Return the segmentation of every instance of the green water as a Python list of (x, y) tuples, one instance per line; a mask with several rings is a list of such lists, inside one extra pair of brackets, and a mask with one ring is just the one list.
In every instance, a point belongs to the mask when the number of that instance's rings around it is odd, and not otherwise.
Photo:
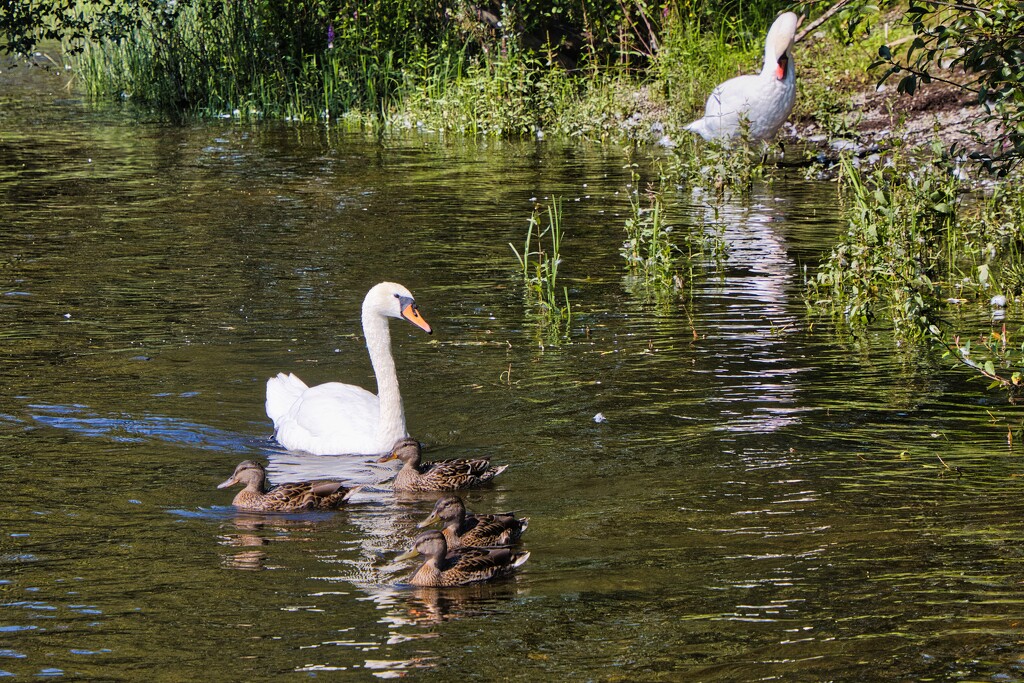
[[(1020, 446), (1006, 441), (1020, 414), (937, 358), (895, 346), (883, 331), (853, 340), (805, 317), (801, 279), (842, 227), (834, 187), (791, 173), (752, 197), (719, 206), (683, 187), (671, 198), (672, 220), (719, 220), (730, 248), (720, 274), (696, 279), (691, 302), (650, 303), (632, 292), (620, 258), (628, 177), (625, 150), (551, 143), (446, 140), (419, 133), (383, 141), (321, 128), (222, 123), (172, 127), (89, 110), (49, 79), (20, 72), (0, 84), (0, 675), (88, 680), (250, 680), (273, 678), (562, 681), (1021, 680), (1024, 576)], [(426, 591), (400, 585), (413, 567), (395, 563), (433, 502), (368, 491), (338, 514), (260, 516), (233, 512), (230, 493), (214, 489), (242, 458), (264, 458), (277, 480), (301, 475), (371, 476), (362, 461), (294, 455), (276, 449), (262, 403), (265, 379), (292, 370), (311, 383), (337, 379), (374, 388), (357, 316), (368, 287), (386, 278), (409, 286), (435, 335), (394, 320), (391, 335), (410, 429), (434, 457), (488, 456), (510, 466), (494, 486), (466, 494), (471, 511), (516, 510), (532, 519), (523, 544), (533, 555), (516, 579), (462, 590)], [(535, 204), (556, 195), (564, 199), (563, 265), (574, 309), (571, 344), (548, 346), (523, 298), (509, 241), (520, 245)]]

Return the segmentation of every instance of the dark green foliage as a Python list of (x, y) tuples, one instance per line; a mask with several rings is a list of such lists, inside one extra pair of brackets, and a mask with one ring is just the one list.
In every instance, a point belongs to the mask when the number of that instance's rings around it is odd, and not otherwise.
[[(564, 96), (581, 84), (550, 77), (556, 71), (576, 77), (610, 67), (642, 77), (661, 57), (669, 27), (685, 26), (693, 44), (702, 33), (740, 52), (761, 41), (770, 19), (784, 4), (771, 0), (713, 3), (702, 0), (578, 0), (481, 2), (458, 0), (165, 0), (0, 0), (5, 10), (0, 15), (1, 50), (26, 53), (41, 40), (61, 39), (70, 55), (85, 51), (79, 62), (88, 90), (95, 96), (125, 97), (172, 115), (233, 113), (245, 117), (333, 118), (350, 111), (387, 117), (404, 101), (429, 92), (451, 94), (446, 85), (489, 69), (516, 74), (512, 82), (525, 86), (529, 95), (520, 108), (540, 108), (478, 125), (503, 134), (527, 133), (550, 117), (546, 106), (564, 107)], [(695, 63), (685, 67), (684, 101), (689, 101), (689, 90), (708, 85), (695, 76)], [(482, 106), (489, 111), (518, 96), (512, 92)]]
[(0, 0), (0, 53), (29, 54), (34, 50), (39, 42), (50, 40), (63, 41), (68, 51), (74, 53), (80, 52), (87, 41), (97, 41), (107, 38), (120, 38), (139, 25), (142, 9), (157, 4), (154, 0), (126, 3), (119, 0), (92, 0), (86, 4), (90, 10), (83, 12), (81, 3), (71, 0)]
[[(958, 87), (975, 94), (979, 103), (1004, 127), (991, 153), (974, 152), (971, 156), (989, 170), (1004, 174), (1024, 158), (1024, 26), (1024, 4), (1016, 0), (997, 0), (980, 4), (967, 3), (921, 2), (914, 0), (905, 15), (916, 36), (903, 51), (894, 53), (888, 46), (881, 46), (876, 66), (886, 66), (880, 81), (899, 75), (898, 91), (912, 95), (922, 86), (935, 81), (952, 82)], [(955, 74), (960, 69), (968, 76), (965, 82), (956, 79)]]

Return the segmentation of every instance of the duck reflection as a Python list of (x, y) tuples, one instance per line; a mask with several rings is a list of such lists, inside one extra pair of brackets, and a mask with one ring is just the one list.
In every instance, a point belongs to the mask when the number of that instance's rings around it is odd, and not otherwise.
[(219, 545), (242, 550), (227, 553), (222, 558), (221, 563), (224, 568), (252, 571), (278, 568), (267, 564), (267, 553), (257, 548), (263, 548), (274, 542), (288, 541), (309, 542), (314, 540), (313, 534), (315, 527), (313, 520), (303, 518), (250, 513), (239, 513), (223, 524), (217, 539)]
[(410, 640), (437, 637), (436, 632), (400, 632), (401, 628), (429, 626), (458, 619), (494, 614), (506, 609), (509, 600), (521, 594), (516, 577), (496, 583), (480, 583), (448, 588), (386, 585), (364, 585), (358, 586), (368, 595), (365, 599), (371, 601), (385, 614), (380, 620), (390, 627), (388, 644), (396, 644)]

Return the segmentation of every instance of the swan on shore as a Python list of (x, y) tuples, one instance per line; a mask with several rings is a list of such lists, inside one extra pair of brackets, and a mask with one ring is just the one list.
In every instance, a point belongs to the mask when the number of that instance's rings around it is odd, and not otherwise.
[(742, 120), (748, 124), (748, 134), (752, 140), (771, 141), (793, 110), (796, 93), (795, 64), (790, 54), (799, 20), (794, 12), (786, 12), (779, 16), (772, 25), (766, 38), (764, 67), (759, 75), (740, 75), (723, 83), (714, 89), (707, 101), (704, 116), (690, 123), (686, 129), (699, 134), (707, 140), (734, 138), (743, 132)]

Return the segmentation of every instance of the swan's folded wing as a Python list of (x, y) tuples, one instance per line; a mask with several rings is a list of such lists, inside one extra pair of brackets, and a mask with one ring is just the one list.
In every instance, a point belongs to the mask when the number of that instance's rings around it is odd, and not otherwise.
[(376, 425), (379, 418), (379, 405), (377, 396), (360, 387), (336, 382), (329, 382), (309, 388), (293, 405), (288, 416), (300, 427), (314, 437), (322, 437), (329, 434), (346, 432), (359, 433), (366, 431), (366, 425)]

